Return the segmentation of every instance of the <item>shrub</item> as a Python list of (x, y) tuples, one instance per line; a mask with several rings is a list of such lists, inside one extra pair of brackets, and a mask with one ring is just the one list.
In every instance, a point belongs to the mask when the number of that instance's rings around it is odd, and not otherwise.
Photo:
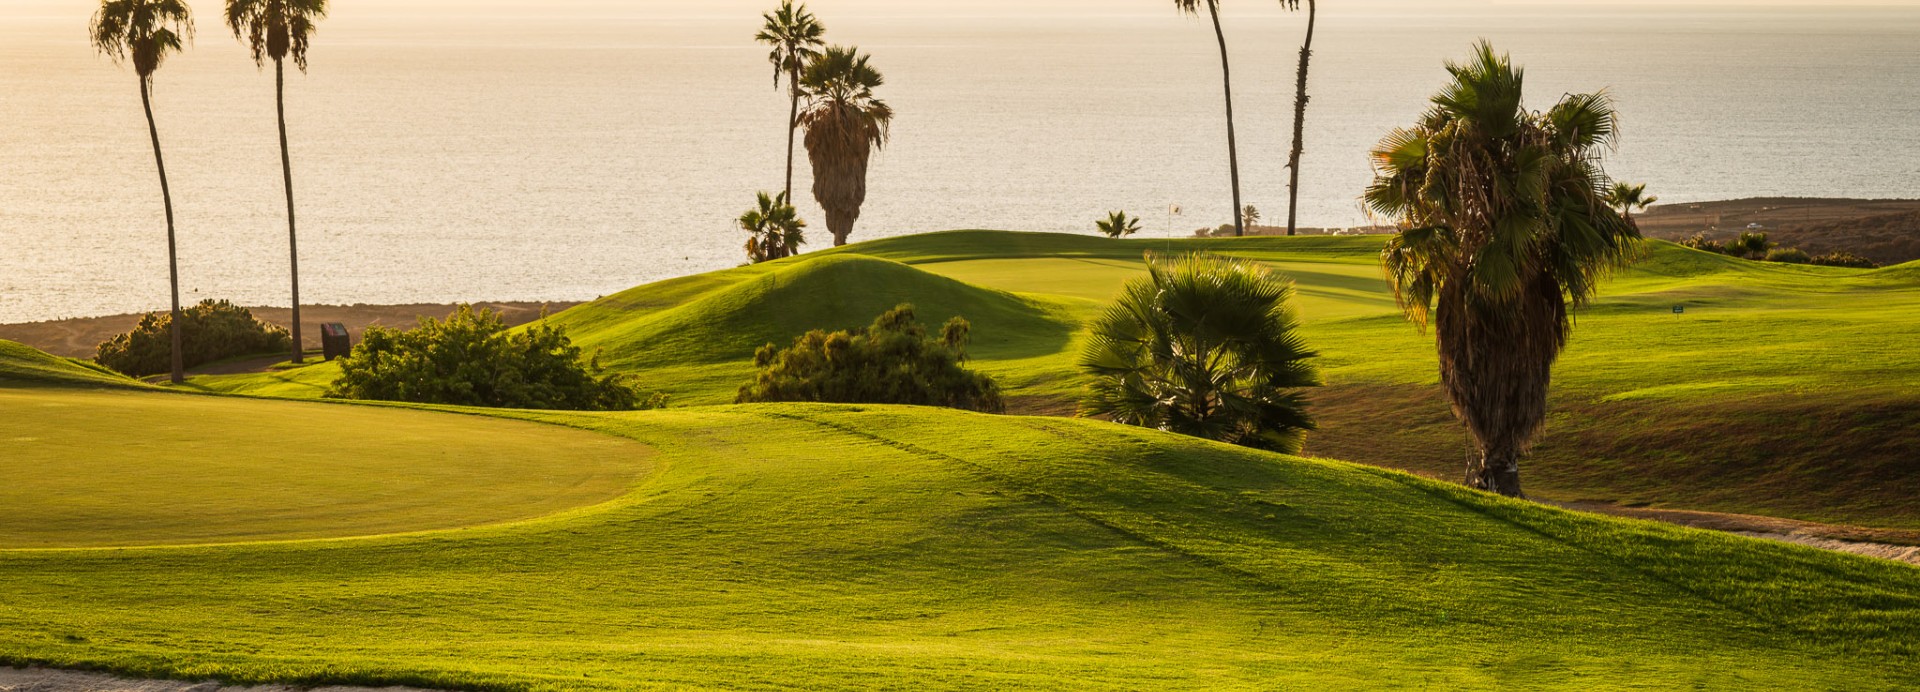
[(1771, 249), (1765, 256), (1766, 261), (1791, 264), (1811, 264), (1813, 259), (1809, 254), (1797, 248)]
[(1770, 241), (1767, 233), (1757, 233), (1743, 232), (1737, 239), (1729, 242), (1727, 246), (1726, 254), (1747, 259), (1762, 259), (1766, 257), (1768, 252), (1776, 247), (1776, 244)]
[(1727, 254), (1727, 248), (1720, 243), (1711, 239), (1704, 231), (1684, 239), (1680, 244), (1689, 248), (1719, 254)]
[(825, 402), (938, 406), (994, 413), (1005, 411), (1000, 389), (990, 376), (965, 369), (965, 347), (970, 338), (970, 324), (959, 316), (947, 322), (937, 337), (929, 335), (916, 318), (912, 304), (903, 304), (879, 316), (868, 328), (849, 332), (814, 330), (795, 339), (791, 347), (779, 349), (773, 343), (760, 348), (754, 357), (759, 373), (738, 391), (738, 403), (773, 402)]
[(1197, 255), (1171, 260), (1149, 259), (1150, 276), (1130, 282), (1115, 305), (1092, 325), (1092, 333), (1080, 365), (1095, 378), (1082, 405), (1083, 414), (1109, 416), (1113, 421), (1285, 453), (1298, 453), (1307, 431), (1315, 429), (1299, 389), (1318, 385), (1317, 374), (1307, 361), (1315, 356), (1300, 339), (1291, 303), (1292, 283), (1266, 267), (1244, 260)]
[[(226, 301), (209, 299), (182, 311), (183, 362), (188, 369), (233, 357), (291, 351), (292, 345), (287, 330), (255, 319), (249, 310)], [(132, 331), (117, 336), (99, 345), (95, 362), (132, 377), (143, 377), (171, 371), (171, 311), (146, 314)]]
[(1866, 258), (1847, 252), (1835, 252), (1829, 254), (1813, 257), (1811, 263), (1817, 265), (1824, 266), (1854, 268), (1871, 269), (1879, 267), (1878, 263)]
[(559, 410), (628, 410), (658, 408), (666, 403), (663, 394), (643, 394), (623, 376), (604, 372), (596, 357), (586, 360), (561, 327), (539, 323), (512, 333), (499, 313), (463, 305), (445, 321), (422, 319), (418, 328), (406, 331), (376, 327), (370, 328), (349, 356), (341, 360), (342, 373), (326, 396), (338, 398), (489, 407)]

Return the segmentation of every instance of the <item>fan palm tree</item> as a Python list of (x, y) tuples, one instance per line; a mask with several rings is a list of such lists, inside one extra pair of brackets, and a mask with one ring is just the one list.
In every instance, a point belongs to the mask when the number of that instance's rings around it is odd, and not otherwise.
[(184, 355), (176, 232), (172, 199), (151, 98), (153, 76), (169, 55), (180, 52), (191, 38), (193, 27), (190, 9), (182, 0), (105, 0), (90, 22), (90, 38), (94, 47), (117, 63), (130, 61), (139, 80), (140, 91), (158, 172), (165, 214), (171, 294), (170, 332), (171, 370), (170, 379), (175, 385), (184, 382)]
[(805, 140), (814, 171), (813, 195), (826, 212), (828, 230), (834, 235), (836, 247), (845, 245), (866, 198), (866, 179), (871, 153), (887, 143), (894, 111), (874, 95), (874, 90), (884, 84), (884, 77), (857, 48), (836, 46), (826, 49), (804, 69), (799, 83), (809, 102), (795, 121), (807, 129)]
[(1256, 227), (1262, 216), (1259, 210), (1253, 205), (1247, 205), (1242, 209), (1241, 216), (1247, 229), (1251, 230)]
[(1637, 257), (1642, 239), (1637, 225), (1610, 204), (1605, 193), (1613, 183), (1600, 165), (1600, 154), (1615, 140), (1617, 116), (1605, 93), (1569, 95), (1545, 113), (1526, 111), (1522, 98), (1524, 73), (1483, 41), (1470, 61), (1447, 65), (1453, 81), (1432, 98), (1432, 107), (1415, 127), (1391, 132), (1373, 152), (1377, 177), (1364, 196), (1371, 211), (1395, 218), (1401, 228), (1383, 251), (1383, 262), (1402, 308), (1417, 326), (1435, 328), (1442, 386), (1478, 449), (1466, 468), (1468, 485), (1512, 496), (1521, 496), (1519, 461), (1543, 426), (1552, 366), (1571, 335), (1570, 311), (1591, 299), (1601, 278)]
[(1647, 186), (1643, 184), (1632, 184), (1624, 182), (1616, 182), (1608, 191), (1606, 200), (1622, 215), (1630, 217), (1637, 212), (1643, 212), (1648, 208), (1658, 203), (1659, 197), (1647, 195)]
[[(1233, 201), (1232, 209), (1242, 209), (1241, 190), (1237, 154), (1237, 145), (1232, 98), (1233, 92), (1227, 46), (1219, 16), (1219, 0), (1174, 0), (1177, 9), (1190, 15), (1197, 15), (1202, 4), (1207, 9), (1215, 32), (1221, 58), (1225, 97), (1230, 171)], [(1243, 236), (1245, 232), (1244, 222), (1235, 215), (1235, 236)]]
[(801, 72), (825, 45), (823, 40), (824, 28), (802, 4), (796, 7), (791, 0), (783, 0), (781, 8), (763, 15), (764, 27), (755, 37), (756, 41), (771, 46), (769, 59), (774, 69), (774, 84), (777, 89), (783, 76), (787, 79), (790, 99), (790, 113), (788, 121), (787, 158), (785, 192), (788, 199), (792, 198), (795, 139), (799, 109), (802, 93), (799, 83)]
[(293, 362), (300, 363), (304, 361), (304, 344), (302, 337), (297, 232), (292, 175), (286, 123), (284, 62), (290, 57), (302, 72), (306, 72), (309, 43), (318, 21), (326, 17), (328, 0), (228, 0), (226, 11), (227, 24), (237, 38), (247, 45), (257, 65), (263, 67), (270, 59), (276, 71), (276, 101), (284, 186), (287, 208), (292, 294), (291, 335), (293, 346)]
[(1096, 228), (1104, 235), (1110, 238), (1120, 238), (1132, 235), (1141, 230), (1140, 220), (1122, 212), (1111, 212), (1106, 220), (1096, 221)]
[(798, 246), (805, 243), (804, 230), (806, 223), (798, 217), (797, 209), (789, 203), (785, 194), (773, 195), (761, 191), (757, 197), (756, 207), (743, 214), (738, 220), (739, 227), (751, 234), (745, 247), (751, 262), (756, 263), (780, 259), (798, 254)]
[(1149, 275), (1130, 283), (1113, 306), (1095, 322), (1080, 365), (1095, 378), (1082, 405), (1083, 414), (1110, 416), (1114, 421), (1285, 453), (1298, 453), (1306, 433), (1315, 427), (1299, 389), (1318, 385), (1317, 374), (1307, 361), (1314, 356), (1298, 335), (1296, 317), (1290, 305), (1293, 283), (1269, 269), (1247, 260), (1195, 255), (1170, 259), (1149, 257)]
[[(1297, 218), (1300, 165), (1304, 150), (1304, 120), (1309, 98), (1307, 90), (1313, 40), (1317, 17), (1317, 5), (1315, 0), (1307, 0), (1308, 20), (1306, 35), (1299, 57), (1293, 133), (1293, 142), (1288, 165), (1290, 179), (1287, 236), (1297, 235)], [(1281, 0), (1281, 4), (1288, 9), (1298, 11), (1300, 0)]]

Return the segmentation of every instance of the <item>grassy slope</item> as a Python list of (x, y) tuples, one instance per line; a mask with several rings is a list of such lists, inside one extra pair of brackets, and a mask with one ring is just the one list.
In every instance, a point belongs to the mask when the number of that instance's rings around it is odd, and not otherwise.
[[(1612, 282), (1601, 300), (1580, 315), (1575, 339), (1556, 374), (1555, 417), (1528, 474), (1530, 490), (1542, 496), (1781, 515), (1823, 521), (1920, 529), (1920, 464), (1912, 453), (1920, 444), (1920, 339), (1920, 265), (1863, 271), (1751, 263), (1658, 243), (1645, 262)], [(1307, 334), (1331, 386), (1319, 395), (1323, 431), (1308, 444), (1315, 455), (1384, 464), (1449, 478), (1457, 476), (1465, 445), (1437, 392), (1433, 344), (1401, 319), (1377, 267), (1378, 238), (1330, 237), (1111, 241), (1083, 236), (964, 231), (878, 240), (789, 260), (647, 285), (558, 315), (589, 346), (608, 349), (611, 363), (639, 371), (648, 385), (674, 393), (678, 406), (728, 402), (747, 373), (746, 354), (764, 341), (781, 341), (808, 328), (857, 326), (894, 301), (917, 300), (935, 321), (958, 311), (976, 323), (978, 366), (1004, 379), (1021, 410), (1066, 412), (1082, 383), (1073, 366), (1078, 326), (1141, 269), (1142, 253), (1205, 250), (1255, 257), (1296, 277)], [(332, 375), (323, 367), (258, 377), (201, 379), (208, 388), (295, 396), (316, 393)]]
[(620, 497), (649, 466), (651, 451), (641, 445), (600, 435), (526, 423), (399, 409), (210, 397), (158, 392), (108, 391), (18, 384), (0, 389), (0, 478), (0, 549), (198, 543), (335, 537), (456, 528), (543, 516)]
[(75, 359), (61, 358), (14, 342), (0, 340), (0, 385), (30, 383), (42, 386), (113, 387), (140, 387), (140, 383), (92, 363)]
[[(1902, 565), (1671, 527), (1564, 513), (1357, 465), (1292, 459), (1098, 422), (1004, 417), (886, 407), (776, 406), (613, 414), (512, 414), (626, 437), (661, 451), (651, 474), (619, 500), (544, 520), (457, 532), (337, 541), (122, 550), (0, 551), (0, 661), (94, 667), (141, 675), (218, 676), (237, 681), (397, 683), (500, 689), (627, 689), (658, 686), (1122, 689), (1386, 686), (1615, 688), (1666, 687), (1881, 689), (1920, 685), (1920, 572)], [(361, 410), (396, 416), (396, 410), (315, 405), (312, 424)], [(141, 394), (161, 419), (180, 396)], [(488, 424), (483, 418), (444, 416), (447, 423)]]

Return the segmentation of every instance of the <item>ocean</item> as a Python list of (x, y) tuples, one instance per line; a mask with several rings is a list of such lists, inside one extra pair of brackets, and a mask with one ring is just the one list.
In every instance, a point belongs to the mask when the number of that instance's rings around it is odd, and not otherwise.
[[(311, 72), (288, 82), (305, 301), (328, 304), (590, 299), (652, 280), (738, 265), (745, 236), (731, 221), (783, 178), (786, 103), (753, 36), (764, 2), (523, 1), (337, 0), (311, 51)], [(1920, 8), (1340, 3), (1322, 8), (1302, 188), (1302, 225), (1342, 227), (1369, 223), (1356, 200), (1371, 176), (1365, 151), (1390, 129), (1413, 122), (1445, 77), (1442, 65), (1485, 37), (1528, 69), (1529, 106), (1543, 110), (1563, 93), (1609, 89), (1623, 114), (1622, 139), (1607, 168), (1672, 203), (1755, 196), (1920, 197)], [(854, 240), (963, 227), (1086, 233), (1110, 209), (1141, 215), (1154, 238), (1231, 221), (1218, 60), (1211, 27), (1159, 1), (902, 2), (815, 0), (832, 42), (860, 45), (889, 79), (881, 94), (898, 112), (890, 145), (873, 159), (868, 200)], [(164, 308), (167, 284), (160, 197), (134, 76), (91, 52), (84, 29), (93, 4), (82, 0), (7, 0), (0, 8), (0, 323)], [(286, 305), (286, 250), (271, 72), (259, 72), (219, 23), (216, 2), (201, 0), (198, 42), (158, 74), (156, 108), (178, 210), (184, 298)], [(1245, 197), (1272, 223), (1284, 219), (1294, 60), (1305, 19), (1265, 4), (1227, 2)], [(796, 183), (802, 215), (815, 222), (815, 249), (829, 243), (802, 152)]]

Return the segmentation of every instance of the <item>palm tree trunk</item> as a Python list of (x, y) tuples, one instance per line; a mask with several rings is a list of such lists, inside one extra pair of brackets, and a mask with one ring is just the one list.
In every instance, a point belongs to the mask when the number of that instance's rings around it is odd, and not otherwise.
[(1305, 39), (1300, 54), (1297, 78), (1297, 88), (1294, 120), (1293, 145), (1290, 158), (1289, 208), (1287, 236), (1294, 236), (1297, 232), (1297, 213), (1301, 159), (1304, 151), (1304, 118), (1309, 99), (1307, 89), (1310, 63), (1317, 11), (1316, 0), (1308, 0), (1309, 10), (1309, 22)]
[(176, 385), (184, 382), (184, 354), (182, 330), (183, 319), (180, 299), (176, 236), (173, 206), (159, 137), (151, 103), (149, 78), (142, 76), (140, 80), (142, 101), (149, 128), (161, 186), (166, 219), (171, 295), (170, 342), (171, 382)]
[(1243, 208), (1241, 201), (1241, 190), (1237, 156), (1237, 142), (1234, 124), (1232, 97), (1232, 85), (1227, 47), (1218, 13), (1218, 0), (1207, 0), (1220, 51), (1225, 89), (1227, 126), (1233, 199), (1233, 212), (1236, 238), (1245, 235), (1245, 224), (1240, 212)]
[(786, 199), (788, 203), (792, 203), (793, 177), (795, 154), (795, 140), (797, 129), (798, 106), (801, 94), (797, 81), (799, 77), (798, 70), (790, 70), (789, 79), (791, 103), (790, 110), (787, 149), (786, 180), (785, 187)]
[(1523, 497), (1518, 466), (1520, 455), (1516, 449), (1485, 449), (1468, 463), (1466, 484), (1470, 487), (1511, 497)]
[(304, 347), (301, 324), (301, 303), (299, 291), (299, 268), (294, 197), (284, 103), (284, 61), (276, 58), (276, 101), (281, 152), (282, 156), (284, 189), (286, 194), (292, 290), (291, 335), (293, 346), (292, 363), (299, 364), (304, 362)]

